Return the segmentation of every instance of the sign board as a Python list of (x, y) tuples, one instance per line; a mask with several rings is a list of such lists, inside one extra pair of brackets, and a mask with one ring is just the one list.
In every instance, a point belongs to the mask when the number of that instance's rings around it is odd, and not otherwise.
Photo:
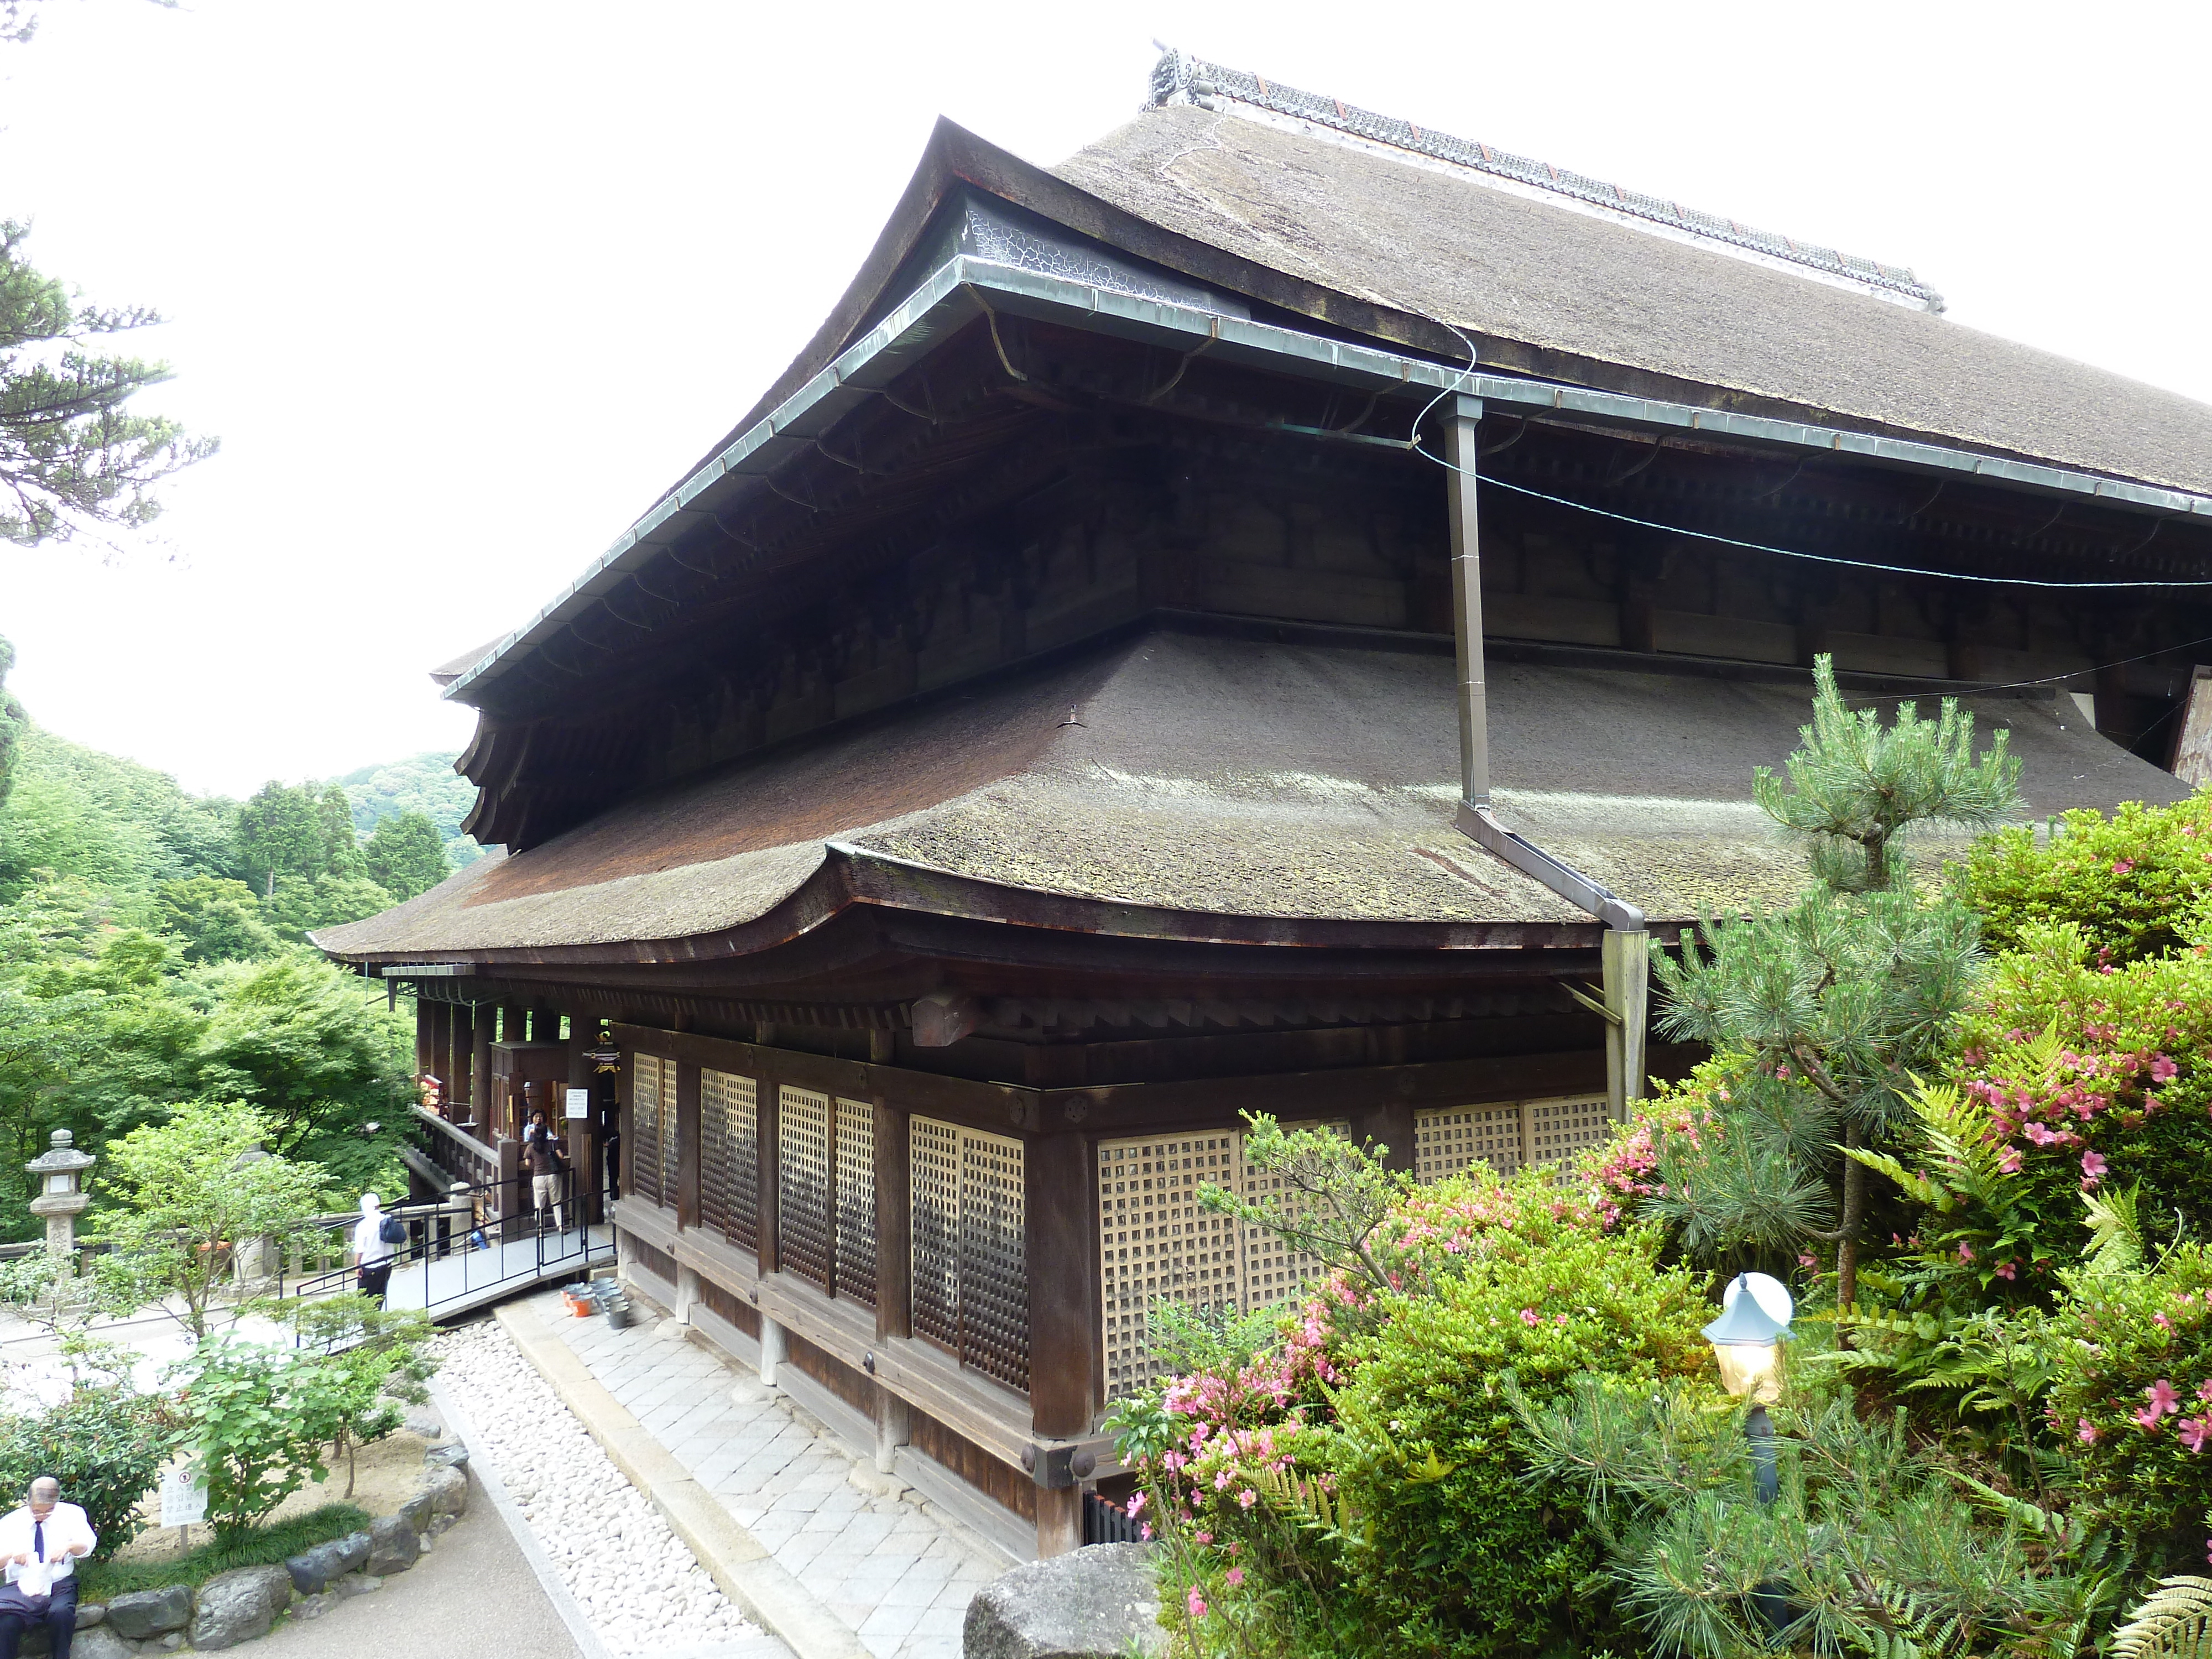
[(200, 1470), (179, 1468), (170, 1470), (164, 1477), (160, 1490), (161, 1526), (179, 1527), (205, 1522), (208, 1507), (208, 1492)]
[(570, 1088), (566, 1091), (566, 1115), (570, 1120), (587, 1120), (591, 1114), (592, 1094), (588, 1088)]

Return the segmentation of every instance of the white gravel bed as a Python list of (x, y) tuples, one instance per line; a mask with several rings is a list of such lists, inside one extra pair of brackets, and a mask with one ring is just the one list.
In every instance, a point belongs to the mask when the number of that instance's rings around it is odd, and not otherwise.
[(483, 1321), (456, 1328), (437, 1338), (441, 1386), (451, 1391), (477, 1437), (470, 1455), (491, 1463), (604, 1644), (617, 1656), (658, 1654), (735, 1642), (759, 1633), (720, 1592), (686, 1546), (611, 1462), (495, 1322)]

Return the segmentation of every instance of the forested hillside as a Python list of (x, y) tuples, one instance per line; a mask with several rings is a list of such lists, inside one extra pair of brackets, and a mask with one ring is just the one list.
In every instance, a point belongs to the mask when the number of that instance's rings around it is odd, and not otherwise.
[(483, 856), (483, 849), (459, 828), (474, 801), (475, 787), (453, 770), (454, 753), (424, 752), (399, 762), (361, 768), (336, 780), (351, 801), (355, 827), (366, 836), (380, 820), (408, 811), (421, 812), (437, 828), (453, 868), (462, 868)]
[[(0, 1157), (21, 1165), (65, 1126), (88, 1152), (193, 1099), (248, 1102), (277, 1124), (276, 1151), (321, 1164), (331, 1206), (349, 1207), (366, 1184), (392, 1195), (405, 1185), (397, 1152), (412, 1090), (411, 1007), (387, 1012), (383, 988), (333, 969), (304, 941), (307, 930), (367, 915), (426, 889), (449, 873), (446, 836), (428, 811), (388, 789), (361, 835), (349, 792), (336, 784), (270, 782), (246, 801), (188, 795), (167, 775), (41, 731), (0, 686)], [(25, 1181), (0, 1179), (0, 1239), (34, 1237)], [(364, 774), (407, 776), (423, 758)], [(91, 1231), (98, 1234), (99, 1170), (94, 1170)]]

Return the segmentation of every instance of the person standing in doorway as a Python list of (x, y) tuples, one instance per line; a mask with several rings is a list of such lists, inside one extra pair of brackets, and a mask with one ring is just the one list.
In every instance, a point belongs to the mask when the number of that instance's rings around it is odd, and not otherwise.
[[(94, 1549), (98, 1540), (82, 1507), (59, 1501), (59, 1482), (52, 1475), (40, 1475), (30, 1483), (27, 1503), (0, 1519), (0, 1557), (9, 1587), (23, 1599), (21, 1606), (0, 1606), (0, 1659), (15, 1659), (21, 1638), (33, 1626), (46, 1629), (53, 1659), (70, 1659), (79, 1598), (75, 1562)], [(43, 1613), (28, 1612), (44, 1600)], [(17, 1595), (8, 1594), (7, 1602), (17, 1602)]]
[(381, 1304), (386, 1297), (397, 1247), (405, 1237), (404, 1224), (396, 1218), (382, 1214), (379, 1194), (370, 1190), (362, 1194), (360, 1202), (361, 1219), (353, 1229), (352, 1247), (357, 1263), (357, 1285), (361, 1294), (374, 1297)]
[(523, 1155), (532, 1177), (533, 1208), (542, 1231), (546, 1206), (552, 1205), (556, 1231), (565, 1231), (564, 1188), (568, 1160), (558, 1137), (550, 1130), (544, 1110), (533, 1111), (524, 1136)]

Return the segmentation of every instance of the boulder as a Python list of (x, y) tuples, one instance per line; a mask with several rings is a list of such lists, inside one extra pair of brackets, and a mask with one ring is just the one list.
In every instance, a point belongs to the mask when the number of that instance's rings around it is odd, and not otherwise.
[(1139, 1543), (1091, 1546), (1054, 1558), (1019, 1566), (984, 1587), (970, 1601), (963, 1624), (963, 1659), (1121, 1659), (1133, 1650), (1150, 1656), (1167, 1651), (1167, 1634), (1158, 1623), (1158, 1597), (1153, 1573), (1152, 1547)]
[(285, 1560), (284, 1565), (296, 1590), (302, 1595), (316, 1595), (326, 1589), (334, 1580), (365, 1566), (372, 1540), (368, 1532), (357, 1532), (311, 1548)]
[(120, 1638), (129, 1640), (143, 1640), (183, 1627), (191, 1618), (193, 1604), (191, 1590), (179, 1583), (157, 1589), (117, 1595), (106, 1603), (106, 1626)]
[(106, 1611), (105, 1604), (95, 1602), (80, 1602), (77, 1607), (74, 1628), (80, 1631), (99, 1625), (104, 1621)]
[(436, 1468), (426, 1474), (418, 1489), (419, 1495), (428, 1499), (430, 1514), (434, 1516), (459, 1516), (465, 1512), (468, 1500), (468, 1483), (466, 1474), (458, 1468)]
[(420, 1553), (419, 1530), (404, 1512), (376, 1519), (370, 1528), (371, 1546), (365, 1569), (369, 1576), (380, 1577), (410, 1569)]
[(433, 1510), (431, 1498), (426, 1489), (418, 1489), (416, 1492), (393, 1511), (394, 1518), (403, 1518), (409, 1523), (409, 1529), (419, 1534), (427, 1529)]
[(293, 1592), (293, 1579), (284, 1567), (257, 1566), (217, 1576), (201, 1586), (188, 1635), (193, 1647), (201, 1651), (220, 1650), (268, 1634), (278, 1613), (289, 1604)]
[(133, 1650), (110, 1627), (101, 1625), (88, 1628), (81, 1628), (72, 1639), (71, 1652), (73, 1659), (131, 1659)]
[(468, 1448), (460, 1443), (454, 1442), (429, 1447), (424, 1453), (424, 1464), (434, 1468), (459, 1468), (466, 1464), (469, 1460)]

